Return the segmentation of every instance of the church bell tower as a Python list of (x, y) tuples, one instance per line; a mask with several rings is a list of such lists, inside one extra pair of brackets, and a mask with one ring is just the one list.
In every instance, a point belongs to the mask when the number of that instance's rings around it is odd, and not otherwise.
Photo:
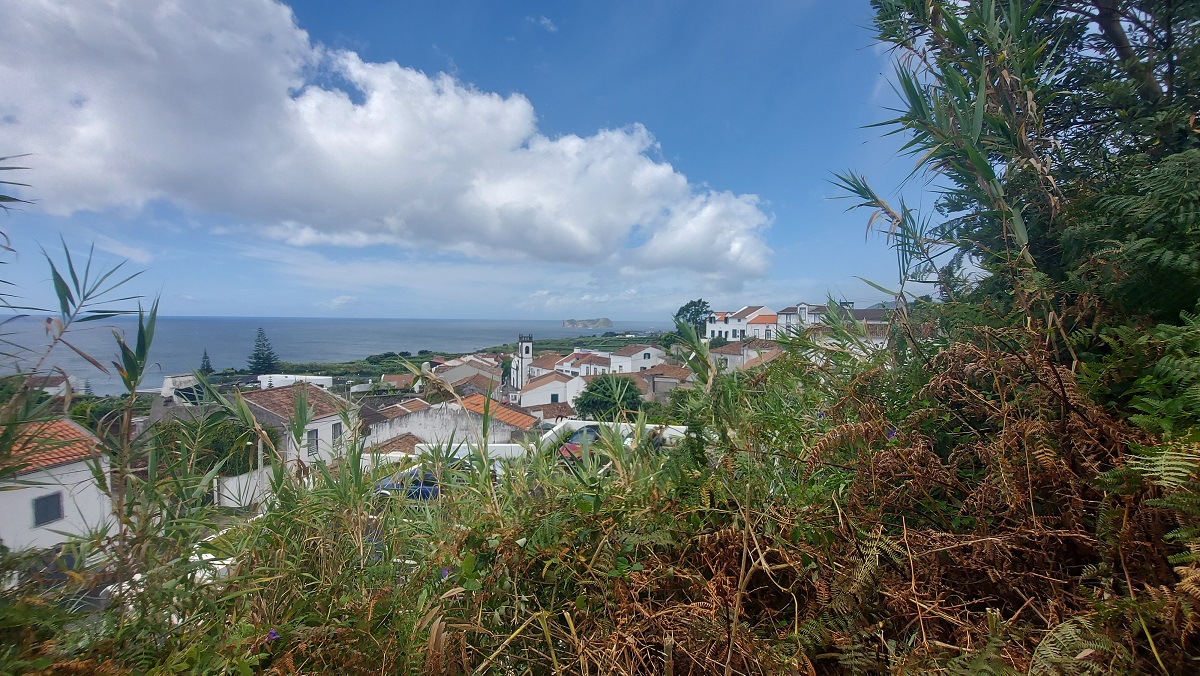
[(533, 359), (532, 355), (533, 339), (532, 334), (526, 335), (519, 335), (517, 353), (512, 361), (510, 375), (510, 381), (513, 387), (519, 390), (524, 387), (528, 379), (529, 369)]

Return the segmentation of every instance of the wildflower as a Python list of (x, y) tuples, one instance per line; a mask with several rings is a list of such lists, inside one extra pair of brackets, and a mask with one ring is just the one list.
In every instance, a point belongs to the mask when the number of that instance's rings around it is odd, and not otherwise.
[(890, 427), (887, 431), (887, 438), (890, 440), (894, 439), (897, 433), (895, 429)]
[(267, 640), (272, 641), (280, 638), (279, 634), (275, 628), (272, 628), (267, 635)]

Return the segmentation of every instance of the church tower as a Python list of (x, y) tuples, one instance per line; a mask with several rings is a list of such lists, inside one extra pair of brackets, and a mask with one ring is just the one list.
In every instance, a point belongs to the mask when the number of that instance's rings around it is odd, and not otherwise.
[(533, 359), (532, 353), (533, 339), (531, 335), (519, 335), (517, 353), (512, 361), (510, 373), (510, 381), (513, 387), (518, 390), (524, 387), (528, 379), (529, 369)]

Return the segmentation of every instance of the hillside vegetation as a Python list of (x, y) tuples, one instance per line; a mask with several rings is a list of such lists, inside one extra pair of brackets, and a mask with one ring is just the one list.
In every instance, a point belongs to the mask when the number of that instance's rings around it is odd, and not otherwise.
[[(569, 466), (551, 442), (492, 478), (432, 452), (421, 461), (440, 476), (444, 494), (432, 502), (377, 501), (351, 442), (346, 463), (293, 470), (273, 464), (275, 497), (262, 517), (202, 544), (218, 515), (200, 499), (205, 478), (195, 471), (205, 432), (167, 448), (152, 433), (109, 437), (118, 525), (77, 545), (110, 561), (108, 579), (140, 578), (103, 611), (68, 614), (66, 600), (95, 580), (83, 572), (57, 587), (24, 586), (5, 591), (0, 606), (3, 669), (71, 673), (412, 673), (771, 674), (888, 673), (1017, 674), (1196, 673), (1200, 650), (1200, 38), (1200, 5), (1190, 2), (876, 0), (875, 28), (897, 57), (896, 85), (903, 104), (883, 128), (906, 139), (918, 172), (941, 188), (933, 214), (884, 200), (865, 178), (848, 171), (836, 179), (896, 249), (899, 273), (890, 343), (875, 349), (859, 325), (835, 315), (824, 332), (784, 338), (785, 354), (754, 373), (719, 374), (690, 326), (678, 327), (699, 386), (675, 400), (674, 419), (689, 429), (685, 441), (661, 448), (646, 425), (626, 440), (611, 432)], [(150, 311), (135, 344), (122, 345), (122, 374), (133, 392), (154, 327)], [(223, 401), (223, 420), (265, 437), (240, 400)], [(234, 562), (227, 578), (215, 578), (192, 553), (199, 549)], [(9, 421), (39, 414), (17, 393), (3, 411)], [(64, 326), (89, 295), (73, 291), (62, 307)], [(486, 466), (486, 439), (481, 439), (474, 467)]]

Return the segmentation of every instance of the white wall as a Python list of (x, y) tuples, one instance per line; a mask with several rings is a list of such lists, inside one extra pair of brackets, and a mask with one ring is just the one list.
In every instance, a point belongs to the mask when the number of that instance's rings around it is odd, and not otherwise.
[[(345, 425), (340, 416), (334, 415), (312, 421), (306, 427), (305, 432), (300, 441), (300, 449), (295, 448), (290, 433), (282, 430), (280, 432), (284, 439), (283, 445), (286, 449), (285, 456), (288, 461), (292, 461), (298, 458), (306, 463), (310, 463), (319, 459), (330, 463), (334, 458), (344, 456), (342, 446), (349, 441), (349, 436), (357, 424), (356, 416), (351, 415), (349, 419), (350, 425)], [(316, 430), (318, 434), (318, 455), (314, 457), (308, 454), (307, 435), (310, 430)], [(342, 437), (340, 443), (334, 444), (333, 433), (335, 424), (342, 424)]]
[(269, 374), (257, 376), (257, 379), (259, 383), (260, 389), (265, 389), (283, 387), (299, 382), (307, 382), (326, 390), (333, 386), (333, 378), (329, 376), (296, 375), (282, 374)]
[(229, 477), (216, 477), (216, 504), (220, 506), (247, 507), (253, 504), (260, 503), (269, 490), (272, 470), (269, 466), (240, 475)]
[(551, 395), (558, 394), (558, 402), (573, 404), (576, 398), (584, 389), (586, 382), (580, 377), (575, 377), (566, 382), (552, 381), (534, 389), (521, 392), (521, 406), (534, 406), (552, 403)]
[[(0, 490), (0, 539), (9, 549), (40, 548), (52, 547), (68, 540), (58, 532), (81, 535), (111, 519), (112, 510), (109, 498), (96, 486), (88, 464), (85, 460), (21, 475), (18, 480), (27, 483), (35, 483), (41, 485), (26, 485), (10, 490)], [(38, 527), (34, 526), (33, 500), (50, 494), (62, 492), (63, 519)], [(103, 470), (108, 471), (108, 460), (101, 459)], [(7, 489), (15, 484), (7, 483), (2, 486)]]
[[(477, 443), (482, 437), (482, 416), (463, 409), (456, 404), (444, 403), (394, 419), (389, 429), (395, 437), (405, 433), (412, 433), (426, 442), (435, 444), (449, 442), (452, 438), (457, 442)], [(508, 442), (517, 431), (517, 427), (492, 419), (488, 439), (493, 442)], [(373, 436), (371, 440), (372, 444), (379, 443)]]

